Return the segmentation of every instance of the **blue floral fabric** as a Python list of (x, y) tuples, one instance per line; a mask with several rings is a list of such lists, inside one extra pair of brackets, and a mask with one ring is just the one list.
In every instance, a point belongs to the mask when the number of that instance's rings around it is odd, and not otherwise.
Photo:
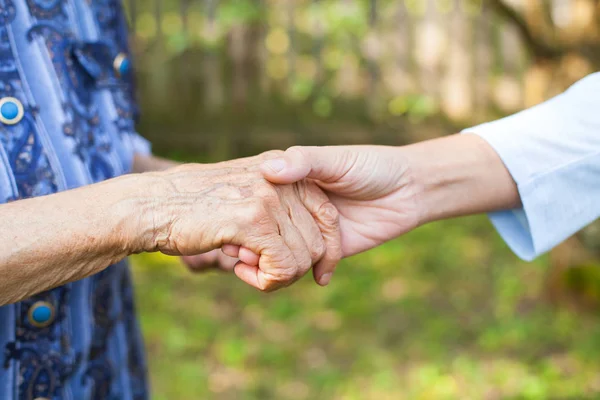
[[(0, 203), (54, 193), (107, 179), (130, 172), (134, 153), (150, 151), (147, 143), (134, 132), (136, 112), (129, 66), (126, 25), (119, 0), (0, 0), (0, 100), (13, 97), (22, 105), (22, 116), (17, 123), (0, 122)], [(144, 399), (148, 397), (143, 346), (136, 321), (129, 270), (125, 260), (89, 278), (42, 293), (19, 303), (0, 307), (0, 399)], [(31, 311), (40, 304), (45, 305), (40, 316), (52, 309), (52, 318), (47, 325), (37, 323)]]

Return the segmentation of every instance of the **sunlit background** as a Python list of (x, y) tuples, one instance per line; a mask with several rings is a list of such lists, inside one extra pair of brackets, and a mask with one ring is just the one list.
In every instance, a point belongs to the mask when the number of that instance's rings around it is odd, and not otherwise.
[[(594, 226), (534, 263), (520, 262), (506, 247), (483, 216), (429, 225), (377, 249), (342, 262), (329, 288), (318, 288), (309, 278), (282, 292), (264, 296), (225, 274), (190, 275), (173, 257), (147, 254), (136, 258), (137, 295), (148, 346), (154, 396), (158, 399), (583, 399), (600, 397), (600, 261), (600, 235)], [(586, 74), (600, 70), (600, 0), (584, 0), (124, 0), (130, 19), (142, 118), (138, 130), (153, 142), (155, 153), (185, 161), (219, 161), (298, 144), (377, 144), (400, 145), (457, 132), (464, 127), (512, 113), (555, 95)]]

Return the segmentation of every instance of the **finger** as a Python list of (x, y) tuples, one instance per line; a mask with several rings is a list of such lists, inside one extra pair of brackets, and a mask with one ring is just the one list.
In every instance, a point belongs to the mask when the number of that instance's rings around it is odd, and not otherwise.
[(265, 278), (262, 271), (258, 267), (249, 265), (239, 261), (234, 268), (234, 274), (245, 283), (264, 292), (272, 292), (286, 285), (282, 282), (274, 281)]
[(259, 256), (249, 249), (244, 247), (241, 247), (239, 251), (238, 258), (244, 263), (253, 266), (258, 266), (259, 264)]
[(313, 268), (313, 275), (316, 282), (323, 286), (328, 285), (337, 265), (342, 257), (342, 244), (340, 224), (338, 211), (324, 192), (312, 182), (299, 182), (298, 189), (305, 207), (311, 214), (322, 236), (325, 246), (324, 255)]
[(330, 282), (333, 274), (342, 257), (342, 249), (341, 232), (339, 223), (338, 210), (330, 203), (325, 203), (316, 213), (315, 218), (323, 236), (326, 249), (324, 256), (313, 268), (313, 275), (316, 282), (322, 286), (327, 286)]
[(264, 273), (259, 267), (246, 264), (239, 260), (234, 267), (234, 274), (241, 280), (247, 284), (263, 292), (271, 292), (290, 285), (292, 283), (288, 280), (284, 281), (272, 278), (274, 277)]
[(257, 266), (258, 264), (259, 256), (249, 249), (241, 246), (227, 244), (222, 246), (222, 253), (229, 257), (234, 258), (238, 258), (245, 263), (251, 265)]
[(263, 290), (259, 283), (258, 276), (258, 271), (259, 271), (258, 267), (245, 264), (241, 261), (238, 261), (234, 267), (234, 274), (241, 280), (247, 284), (259, 290)]
[(266, 179), (273, 183), (282, 184), (294, 183), (306, 178), (310, 178), (324, 182), (332, 182), (337, 180), (350, 170), (354, 164), (357, 152), (350, 152), (344, 147), (329, 146), (325, 147), (305, 146), (294, 146), (285, 151), (283, 157), (277, 158), (269, 159), (261, 164), (260, 169)]
[[(234, 221), (236, 228), (228, 230), (237, 234), (224, 238), (224, 242), (242, 245), (256, 254), (260, 255), (258, 265), (259, 271), (255, 274), (257, 278), (253, 285), (263, 291), (270, 291), (284, 286), (298, 279), (298, 270), (309, 269), (311, 265), (311, 258), (300, 234), (292, 224), (288, 215), (278, 201), (258, 203), (248, 201), (246, 213)], [(234, 206), (240, 208), (239, 203)]]
[[(254, 252), (260, 254), (259, 263), (255, 276), (256, 280), (253, 280), (251, 284), (261, 290), (267, 292), (275, 290), (286, 286), (297, 280), (299, 267), (298, 262), (294, 253), (287, 243), (283, 236), (278, 233), (274, 233), (260, 238), (253, 238), (250, 242), (258, 241), (258, 246), (254, 247), (251, 242), (247, 248), (252, 248)], [(306, 255), (307, 262), (310, 263), (310, 257)], [(244, 263), (237, 263), (240, 265)]]
[[(281, 237), (291, 252), (296, 262), (295, 266), (296, 270), (295, 274), (287, 279), (281, 279), (287, 284), (291, 284), (305, 274), (312, 266), (312, 262), (311, 255), (303, 237), (298, 229), (293, 223), (289, 215), (282, 209), (275, 209), (274, 212), (278, 224)], [(279, 274), (277, 269), (273, 270), (266, 268), (261, 268), (264, 277), (267, 281), (272, 276), (279, 280)]]
[[(293, 226), (295, 226), (302, 237), (311, 257), (311, 265), (315, 264), (322, 258), (325, 253), (325, 244), (320, 230), (313, 217), (299, 198), (295, 186), (287, 185), (279, 188), (282, 195), (282, 199), (288, 208), (288, 213)], [(304, 275), (307, 271), (300, 271), (300, 275)]]
[(240, 246), (236, 245), (229, 244), (225, 244), (221, 247), (221, 251), (226, 255), (233, 258), (239, 258)]
[(217, 259), (219, 269), (220, 269), (227, 272), (232, 272), (236, 263), (240, 260), (236, 258), (225, 255), (222, 251), (218, 251), (218, 255)]

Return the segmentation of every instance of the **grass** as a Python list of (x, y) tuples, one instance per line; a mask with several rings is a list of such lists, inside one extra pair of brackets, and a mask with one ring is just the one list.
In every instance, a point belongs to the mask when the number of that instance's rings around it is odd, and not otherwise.
[(147, 344), (154, 399), (279, 399), (284, 400), (323, 399), (372, 400), (402, 399), (570, 399), (600, 398), (600, 318), (550, 306), (544, 298), (544, 278), (548, 262), (545, 257), (533, 263), (520, 262), (506, 247), (483, 216), (431, 224), (379, 248), (343, 261), (327, 289), (316, 286), (309, 275), (290, 289), (266, 295), (245, 286), (233, 276), (219, 273), (192, 275), (174, 258), (154, 253), (134, 257), (138, 304)]

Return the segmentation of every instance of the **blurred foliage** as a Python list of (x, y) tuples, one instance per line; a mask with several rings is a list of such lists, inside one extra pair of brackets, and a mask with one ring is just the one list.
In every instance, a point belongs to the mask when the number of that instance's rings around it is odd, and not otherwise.
[[(138, 301), (148, 349), (155, 399), (277, 399), (281, 400), (484, 399), (591, 399), (600, 397), (600, 321), (596, 312), (582, 313), (567, 307), (552, 307), (544, 300), (544, 281), (548, 264), (547, 257), (529, 265), (515, 259), (482, 216), (460, 220), (432, 224), (374, 250), (343, 261), (328, 288), (318, 287), (309, 276), (291, 288), (270, 295), (261, 294), (225, 273), (211, 273), (193, 276), (174, 258), (155, 254), (138, 256), (134, 259)], [(597, 264), (583, 283), (578, 272), (572, 272), (573, 284), (588, 287), (598, 299), (600, 283)]]
[[(492, 0), (377, 0), (196, 0), (128, 0), (127, 4), (131, 18), (138, 79), (139, 99), (144, 115), (139, 129), (162, 151), (180, 150), (182, 142), (191, 153), (219, 151), (230, 157), (244, 155), (243, 150), (251, 150), (244, 141), (249, 128), (261, 130), (264, 140), (279, 146), (289, 146), (303, 139), (307, 144), (346, 143), (342, 131), (322, 128), (330, 121), (360, 120), (363, 133), (352, 142), (406, 143), (421, 138), (421, 123), (446, 124), (446, 132), (507, 114), (537, 103), (563, 90), (573, 82), (600, 67), (600, 6), (597, 0), (510, 1)], [(282, 128), (314, 132), (281, 139)]]

